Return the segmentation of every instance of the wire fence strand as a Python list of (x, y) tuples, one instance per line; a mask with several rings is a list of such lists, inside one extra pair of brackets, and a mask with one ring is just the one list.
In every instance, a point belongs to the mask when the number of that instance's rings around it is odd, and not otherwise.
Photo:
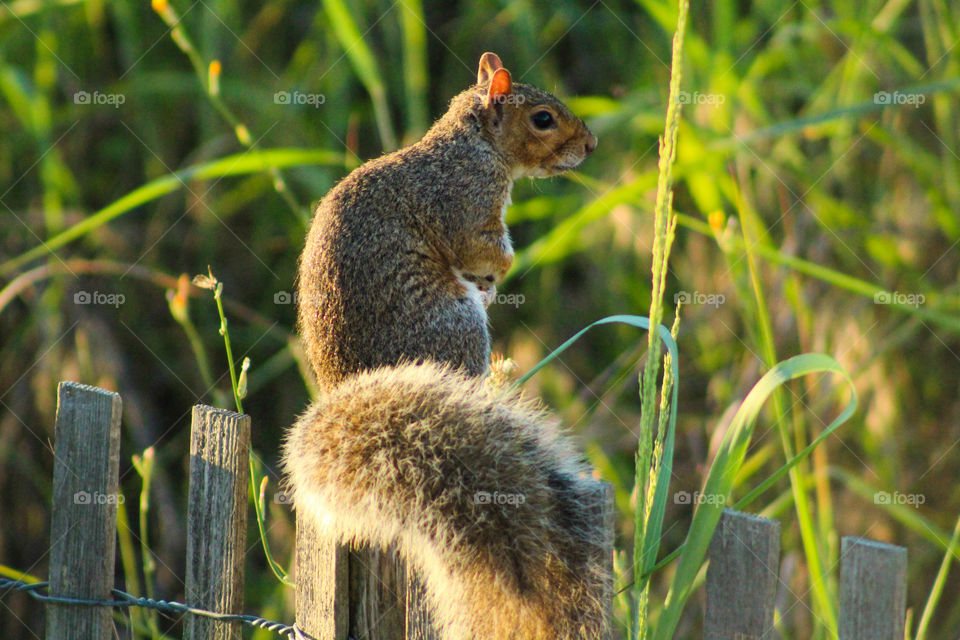
[(182, 603), (134, 596), (118, 589), (110, 590), (115, 600), (82, 599), (60, 596), (56, 596), (41, 592), (49, 587), (49, 582), (28, 583), (8, 578), (0, 578), (0, 588), (26, 593), (33, 598), (46, 603), (119, 608), (135, 607), (156, 610), (163, 613), (176, 615), (187, 614), (210, 618), (224, 622), (239, 622), (255, 628), (270, 631), (282, 637), (298, 640), (309, 640), (297, 627), (273, 621), (250, 614), (223, 614), (188, 606)]

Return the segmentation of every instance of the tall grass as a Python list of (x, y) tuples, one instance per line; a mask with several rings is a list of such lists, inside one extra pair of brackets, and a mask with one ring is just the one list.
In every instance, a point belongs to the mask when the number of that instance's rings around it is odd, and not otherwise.
[[(678, 565), (663, 607), (651, 636), (659, 640), (668, 640), (673, 637), (704, 560), (724, 505), (731, 498), (735, 479), (742, 468), (760, 410), (768, 397), (774, 397), (786, 463), (780, 471), (790, 475), (819, 611), (830, 635), (836, 637), (836, 594), (828, 594), (823, 581), (823, 560), (820, 549), (813, 545), (811, 522), (803, 489), (803, 459), (817, 443), (810, 444), (803, 457), (795, 454), (788, 438), (780, 387), (790, 380), (813, 373), (830, 372), (849, 376), (832, 357), (808, 353), (776, 364), (771, 327), (752, 252), (758, 238), (748, 236), (747, 228), (756, 228), (755, 219), (743, 220), (748, 262), (757, 299), (758, 318), (770, 371), (757, 383), (736, 412), (708, 471), (701, 494), (713, 498), (698, 505), (679, 556)], [(632, 639), (651, 637), (648, 619), (649, 597), (649, 578), (656, 562), (670, 476), (676, 404), (669, 401), (670, 393), (677, 381), (676, 374), (665, 374), (660, 386), (660, 405), (655, 404), (661, 343), (651, 330), (646, 363), (640, 381), (642, 401), (638, 452), (636, 457), (634, 535)], [(680, 0), (673, 48), (665, 132), (660, 142), (660, 161), (655, 205), (650, 322), (654, 327), (660, 323), (670, 252), (675, 236), (677, 216), (673, 209), (673, 170), (680, 119), (680, 91), (684, 36), (689, 3)], [(829, 433), (852, 416), (857, 404), (855, 395), (839, 418), (824, 431)], [(668, 373), (676, 352), (665, 357), (664, 371)], [(679, 307), (671, 333), (675, 340), (679, 324)], [(660, 417), (655, 430), (654, 423), (658, 410)], [(797, 434), (798, 443), (804, 436)]]
[[(649, 575), (655, 563), (661, 535), (673, 454), (673, 429), (676, 419), (677, 403), (669, 404), (670, 392), (679, 382), (669, 367), (677, 354), (668, 354), (663, 365), (664, 372), (659, 405), (657, 399), (661, 348), (655, 332), (650, 330), (646, 362), (640, 378), (641, 411), (638, 449), (635, 460), (635, 479), (633, 493), (635, 501), (633, 567), (634, 576), (631, 638), (644, 639), (648, 637)], [(681, 112), (679, 96), (683, 62), (683, 47), (689, 4), (686, 0), (680, 0), (673, 43), (665, 129), (659, 143), (659, 165), (656, 200), (654, 208), (654, 232), (651, 269), (652, 277), (649, 313), (651, 326), (658, 327), (663, 316), (663, 299), (666, 285), (670, 254), (675, 236), (677, 217), (673, 209), (673, 171)], [(679, 307), (673, 325), (672, 338), (676, 339), (679, 326)], [(660, 418), (655, 425), (658, 409)]]

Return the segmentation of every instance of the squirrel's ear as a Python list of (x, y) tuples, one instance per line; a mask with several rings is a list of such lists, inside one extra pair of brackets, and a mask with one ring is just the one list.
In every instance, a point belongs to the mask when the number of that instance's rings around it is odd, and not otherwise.
[(500, 68), (493, 73), (488, 91), (484, 101), (484, 107), (488, 108), (493, 104), (502, 104), (504, 98), (510, 94), (512, 90), (512, 81), (510, 73), (505, 68)]
[(500, 69), (504, 68), (500, 59), (495, 53), (487, 52), (481, 56), (479, 64), (477, 84), (483, 85), (490, 81), (495, 72)]

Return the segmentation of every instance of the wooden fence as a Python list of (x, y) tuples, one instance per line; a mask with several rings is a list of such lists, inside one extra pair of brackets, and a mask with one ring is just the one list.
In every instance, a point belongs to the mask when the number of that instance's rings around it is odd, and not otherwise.
[[(116, 393), (65, 381), (58, 389), (51, 540), (50, 595), (89, 600), (110, 600), (114, 577), (121, 401)], [(302, 636), (319, 640), (436, 640), (420, 585), (393, 551), (355, 550), (332, 544), (308, 522), (297, 518), (296, 618)], [(192, 414), (185, 592), (187, 605), (219, 613), (242, 613), (250, 435), (250, 417), (198, 404)], [(704, 638), (711, 640), (757, 640), (773, 638), (774, 604), (779, 582), (779, 522), (727, 509), (713, 538), (707, 575)], [(900, 640), (904, 637), (906, 549), (859, 538), (842, 539), (839, 636), (843, 640)], [(49, 603), (46, 636), (50, 640), (69, 638), (104, 640), (114, 637), (112, 614), (109, 608)], [(187, 615), (184, 637), (190, 640), (240, 640), (240, 624)], [(603, 519), (610, 534), (604, 556), (612, 559), (614, 509), (611, 485), (597, 482), (596, 517)]]

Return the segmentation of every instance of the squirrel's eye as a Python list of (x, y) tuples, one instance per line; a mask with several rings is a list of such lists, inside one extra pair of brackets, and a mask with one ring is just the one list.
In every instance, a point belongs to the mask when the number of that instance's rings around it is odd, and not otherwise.
[(536, 112), (531, 116), (531, 120), (535, 127), (542, 130), (553, 126), (555, 122), (553, 116), (548, 111), (542, 110)]

